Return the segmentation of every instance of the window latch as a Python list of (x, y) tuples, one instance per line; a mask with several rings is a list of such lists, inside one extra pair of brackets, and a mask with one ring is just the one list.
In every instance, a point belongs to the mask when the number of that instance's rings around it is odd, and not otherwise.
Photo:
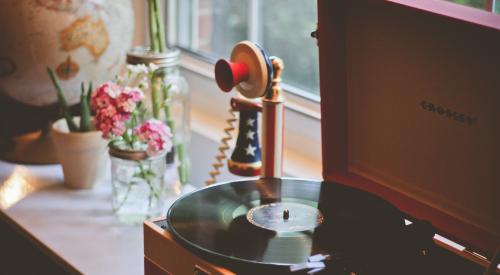
[(318, 42), (319, 36), (319, 31), (318, 33), (319, 29), (317, 25), (316, 30), (312, 31), (310, 34), (311, 37), (316, 39), (317, 45), (319, 45), (319, 40)]

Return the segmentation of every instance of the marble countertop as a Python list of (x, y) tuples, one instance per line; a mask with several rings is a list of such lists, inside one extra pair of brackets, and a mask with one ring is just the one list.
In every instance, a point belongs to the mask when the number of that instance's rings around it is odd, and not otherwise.
[[(104, 181), (87, 190), (75, 190), (66, 188), (63, 184), (64, 180), (61, 165), (23, 165), (0, 161), (0, 218), (3, 216), (29, 239), (34, 240), (36, 246), (42, 250), (71, 272), (89, 274), (143, 274), (143, 232), (142, 225), (121, 225), (111, 211), (111, 189), (109, 174)], [(193, 134), (190, 150), (192, 168), (191, 181), (200, 187), (207, 178), (218, 144), (198, 134)], [(240, 178), (228, 173), (227, 169), (223, 169), (218, 181), (232, 180)], [(176, 197), (169, 197), (166, 205), (165, 213)], [(189, 184), (182, 192), (186, 193), (195, 189)]]
[(61, 264), (67, 264), (76, 271), (86, 274), (143, 274), (143, 243), (142, 226), (122, 225), (118, 223), (111, 210), (111, 185), (105, 181), (88, 190), (72, 190), (63, 186), (63, 177), (60, 165), (18, 165), (0, 161), (0, 210), (13, 222), (28, 232), (35, 241), (40, 243), (61, 260)]

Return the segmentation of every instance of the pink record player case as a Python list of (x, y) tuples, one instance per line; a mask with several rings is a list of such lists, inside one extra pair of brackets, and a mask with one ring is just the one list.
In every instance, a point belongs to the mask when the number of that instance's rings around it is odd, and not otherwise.
[(325, 180), (339, 182), (377, 194), (394, 204), (411, 217), (430, 221), (442, 235), (466, 247), (467, 253), (478, 253), (491, 259), (500, 243), (500, 15), (439, 0), (367, 0), (361, 1), (339, 0), (318, 0), (318, 28), (317, 33), (320, 61), (323, 155), (323, 175)]
[[(401, 212), (414, 225), (432, 223), (431, 235), (425, 236), (433, 244), (430, 250), (418, 245), (418, 259), (427, 258), (401, 266), (402, 274), (416, 274), (420, 270), (427, 270), (426, 274), (482, 274), (497, 274), (500, 239), (500, 15), (495, 14), (440, 0), (318, 0), (318, 28), (314, 34), (318, 41), (320, 72), (323, 182), (309, 182), (302, 194), (319, 186), (340, 187), (351, 190), (362, 189), (365, 196), (375, 194), (397, 206), (397, 217), (401, 224)], [(190, 207), (196, 200), (179, 199), (177, 204), (185, 207), (172, 207), (166, 217), (144, 222), (145, 274), (238, 274), (242, 270), (250, 274), (277, 274), (270, 272), (251, 272), (253, 268), (263, 267), (281, 271), (274, 261), (247, 262), (245, 266), (231, 248), (222, 254), (213, 253), (218, 249), (195, 241), (186, 241), (178, 236), (206, 236), (209, 228), (220, 235), (207, 237), (209, 244), (220, 242), (222, 233), (241, 228), (256, 229), (237, 225), (245, 215), (230, 219), (229, 225), (212, 222), (228, 209), (217, 211), (220, 200), (226, 187), (245, 186), (251, 181), (225, 183), (198, 192), (201, 207)], [(298, 242), (311, 244), (302, 250), (293, 248), (290, 239), (286, 239), (287, 249), (278, 249), (276, 254), (269, 253), (272, 241), (258, 234), (234, 234), (238, 241), (224, 243), (217, 248), (241, 244), (246, 255), (288, 255), (280, 250), (296, 250), (307, 256), (325, 243), (339, 245), (335, 241), (345, 239), (350, 231), (335, 231), (331, 234), (338, 217), (367, 202), (337, 190), (317, 199), (318, 208), (340, 211), (330, 222)], [(369, 251), (366, 259), (372, 260), (376, 251), (382, 267), (399, 266), (394, 258), (399, 250), (387, 251), (397, 246), (380, 247), (386, 245), (368, 242), (360, 251)], [(365, 242), (381, 221), (373, 218), (372, 208), (361, 211), (363, 221), (370, 220), (350, 240)], [(302, 184), (301, 180), (276, 177), (259, 178), (261, 186), (274, 186), (280, 181), (279, 194)], [(401, 240), (390, 230), (388, 242)], [(197, 233), (180, 235), (178, 228)], [(239, 188), (253, 193), (257, 188)], [(331, 266), (342, 264), (338, 257)], [(207, 205), (216, 211), (204, 211)], [(390, 272), (367, 274), (395, 274)], [(289, 269), (283, 274), (294, 274)]]

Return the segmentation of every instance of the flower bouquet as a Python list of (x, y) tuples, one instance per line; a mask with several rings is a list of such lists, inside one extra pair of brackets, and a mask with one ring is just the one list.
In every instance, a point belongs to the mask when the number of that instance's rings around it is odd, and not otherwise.
[(140, 87), (141, 83), (136, 86), (125, 85), (125, 81), (121, 80), (116, 82), (107, 82), (99, 86), (91, 95), (91, 108), (95, 112), (94, 123), (96, 129), (102, 132), (102, 136), (109, 141), (109, 153), (111, 157), (112, 181), (112, 200), (113, 210), (120, 221), (126, 223), (139, 223), (150, 217), (157, 216), (162, 213), (167, 190), (165, 186), (165, 172), (168, 166), (165, 159), (166, 153), (172, 149), (172, 134), (169, 127), (161, 121), (150, 117), (144, 103), (145, 96)]

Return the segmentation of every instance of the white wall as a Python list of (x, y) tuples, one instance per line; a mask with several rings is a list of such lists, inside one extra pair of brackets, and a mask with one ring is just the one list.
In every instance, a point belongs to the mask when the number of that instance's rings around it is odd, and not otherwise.
[(147, 28), (146, 30), (147, 24), (146, 26), (147, 18), (146, 19), (147, 11), (147, 4), (146, 6), (147, 1), (143, 0), (132, 0), (135, 16), (135, 26), (134, 33), (133, 46), (144, 45), (147, 38)]

